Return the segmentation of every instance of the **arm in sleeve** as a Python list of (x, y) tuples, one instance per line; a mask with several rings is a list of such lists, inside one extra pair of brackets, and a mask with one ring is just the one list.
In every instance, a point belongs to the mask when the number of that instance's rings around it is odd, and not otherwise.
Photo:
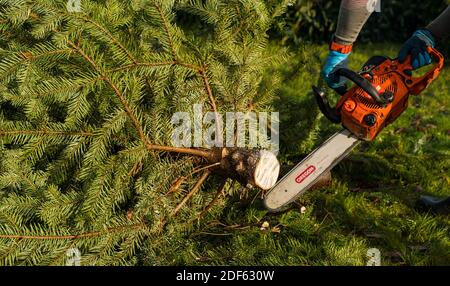
[(441, 39), (448, 37), (450, 34), (450, 4), (441, 14), (426, 27), (436, 38)]
[(341, 2), (340, 9), (336, 31), (334, 35), (334, 41), (340, 44), (345, 45), (349, 45), (354, 43), (358, 36), (362, 28), (368, 19), (372, 12), (368, 8), (368, 4), (370, 0), (342, 0)]

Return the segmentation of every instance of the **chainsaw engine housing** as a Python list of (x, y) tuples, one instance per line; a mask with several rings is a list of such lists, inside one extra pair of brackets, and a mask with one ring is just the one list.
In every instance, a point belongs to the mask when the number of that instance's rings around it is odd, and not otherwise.
[(407, 80), (403, 71), (398, 71), (398, 65), (389, 58), (384, 58), (384, 62), (378, 63), (381, 57), (374, 57), (367, 62), (364, 66), (360, 74), (375, 86), (376, 90), (386, 102), (382, 104), (375, 102), (360, 86), (355, 86), (342, 96), (337, 105), (337, 108), (340, 112), (342, 124), (350, 131), (361, 139), (369, 141), (373, 140), (380, 131), (387, 125), (395, 120), (407, 107), (409, 94), (409, 88), (406, 82)]

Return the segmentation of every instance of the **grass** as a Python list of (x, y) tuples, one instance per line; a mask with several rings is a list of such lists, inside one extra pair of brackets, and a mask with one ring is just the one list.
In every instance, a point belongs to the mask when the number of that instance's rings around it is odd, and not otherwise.
[[(421, 94), (410, 99), (410, 106), (395, 123), (385, 129), (374, 142), (361, 144), (350, 156), (333, 169), (333, 181), (331, 186), (305, 194), (288, 210), (280, 214), (269, 214), (263, 208), (256, 191), (233, 194), (213, 209), (208, 221), (195, 232), (183, 235), (188, 236), (185, 244), (172, 246), (171, 253), (165, 253), (169, 264), (208, 265), (365, 265), (367, 261), (366, 253), (369, 248), (379, 248), (382, 258), (382, 265), (450, 265), (450, 219), (447, 212), (432, 212), (418, 208), (416, 203), (420, 195), (449, 196), (450, 141), (449, 96), (450, 69), (446, 68), (435, 82)], [(311, 85), (317, 82), (321, 64), (327, 53), (326, 46), (309, 46), (308, 49), (299, 49), (292, 54), (288, 64), (281, 65), (268, 72), (268, 76), (280, 71), (283, 84), (278, 97), (273, 109), (281, 111), (281, 151), (280, 158), (284, 164), (295, 164), (333, 133), (342, 128), (327, 121), (318, 111), (311, 93)], [(383, 55), (394, 57), (399, 47), (395, 45), (365, 45), (357, 47), (351, 58), (350, 68), (357, 70), (371, 55)], [(302, 213), (300, 206), (306, 206), (306, 211)], [(274, 53), (280, 49), (274, 46)]]

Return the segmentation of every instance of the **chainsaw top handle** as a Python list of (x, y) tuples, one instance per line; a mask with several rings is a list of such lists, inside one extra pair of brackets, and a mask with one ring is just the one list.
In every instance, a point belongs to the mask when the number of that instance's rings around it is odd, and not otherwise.
[[(340, 68), (335, 71), (335, 75), (344, 77), (350, 80), (355, 83), (355, 84), (361, 88), (374, 99), (374, 101), (381, 105), (383, 105), (387, 103), (380, 95), (375, 87), (366, 79), (356, 72), (351, 70), (347, 68)], [(344, 93), (345, 94), (346, 90)]]

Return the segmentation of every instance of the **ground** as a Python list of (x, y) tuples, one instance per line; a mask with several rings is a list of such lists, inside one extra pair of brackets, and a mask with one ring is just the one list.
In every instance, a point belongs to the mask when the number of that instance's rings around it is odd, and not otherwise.
[[(385, 129), (374, 142), (361, 144), (349, 157), (332, 170), (333, 180), (331, 186), (310, 192), (300, 198), (289, 210), (279, 214), (268, 214), (262, 206), (259, 193), (255, 190), (245, 193), (236, 193), (223, 199), (213, 208), (196, 231), (183, 234), (186, 243), (172, 245), (171, 249), (160, 262), (167, 264), (210, 265), (365, 265), (367, 261), (367, 249), (377, 248), (381, 251), (382, 265), (450, 265), (450, 219), (447, 212), (433, 212), (417, 207), (417, 199), (422, 195), (449, 196), (450, 139), (449, 94), (450, 69), (446, 68), (432, 85), (420, 95), (410, 99), (410, 106), (395, 123)], [(316, 83), (321, 63), (326, 55), (327, 46), (309, 46), (292, 52), (289, 61), (274, 68), (267, 76), (276, 71), (282, 72), (282, 86), (272, 108), (281, 114), (281, 149), (280, 158), (285, 165), (296, 163), (333, 133), (342, 127), (329, 122), (319, 114), (311, 93), (311, 85)], [(351, 57), (350, 67), (356, 70), (372, 55), (396, 56), (399, 45), (357, 45)], [(275, 53), (279, 48), (273, 47)]]

